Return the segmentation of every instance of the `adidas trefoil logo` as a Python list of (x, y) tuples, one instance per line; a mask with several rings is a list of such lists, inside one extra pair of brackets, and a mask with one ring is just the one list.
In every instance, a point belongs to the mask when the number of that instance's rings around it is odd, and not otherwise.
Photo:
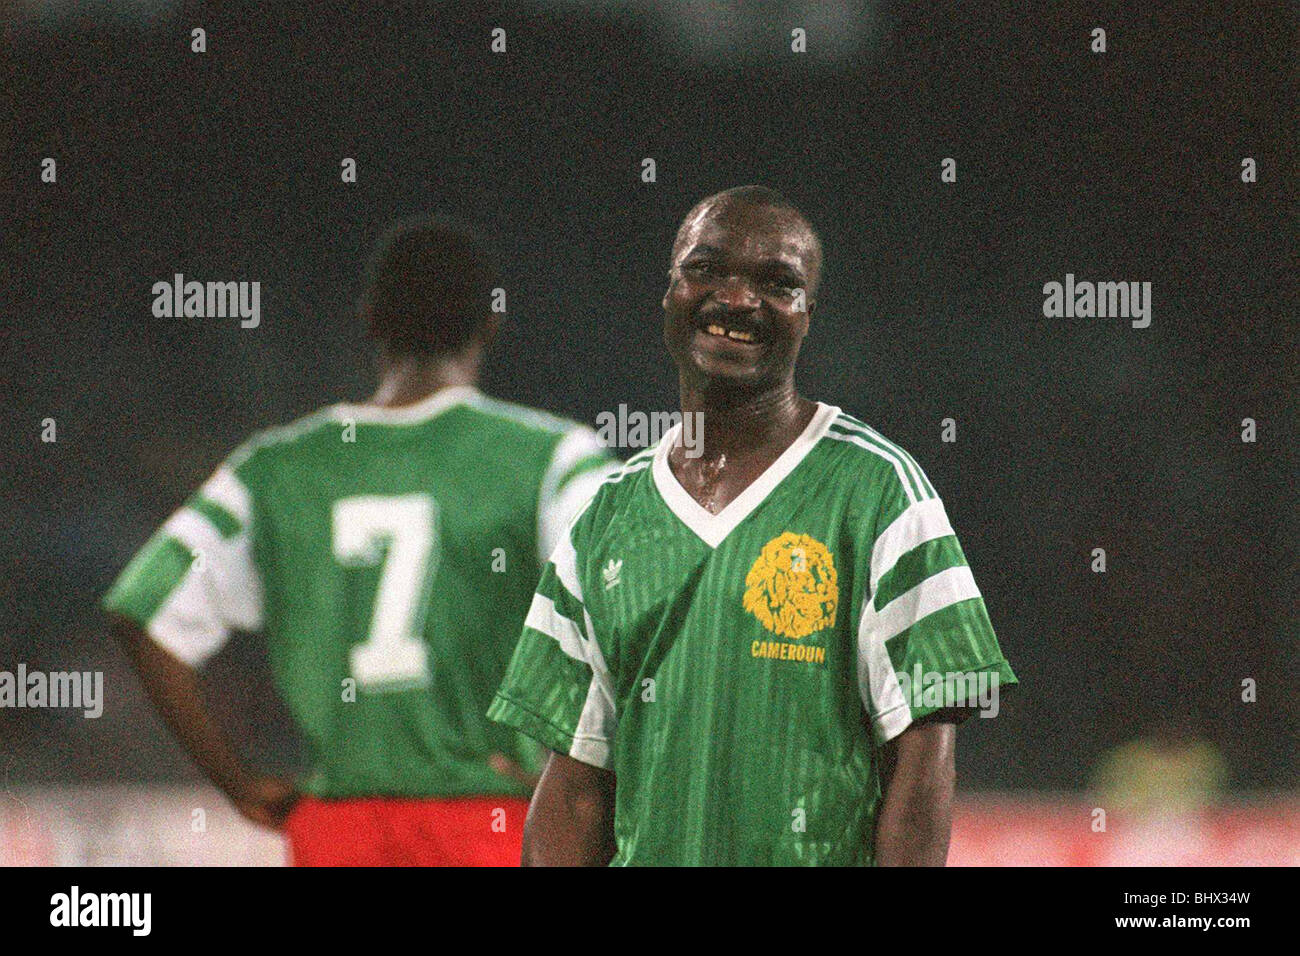
[(621, 559), (616, 561), (611, 559), (605, 567), (602, 572), (605, 584), (605, 589), (608, 590), (621, 583), (620, 575), (623, 563)]

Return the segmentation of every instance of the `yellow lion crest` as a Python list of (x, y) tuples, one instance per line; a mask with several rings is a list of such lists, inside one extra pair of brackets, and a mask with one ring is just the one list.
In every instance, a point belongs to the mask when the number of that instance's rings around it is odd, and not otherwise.
[(746, 576), (743, 608), (753, 614), (770, 631), (780, 636), (799, 639), (828, 627), (834, 627), (838, 602), (837, 576), (831, 553), (823, 544), (807, 535), (785, 532), (767, 543)]

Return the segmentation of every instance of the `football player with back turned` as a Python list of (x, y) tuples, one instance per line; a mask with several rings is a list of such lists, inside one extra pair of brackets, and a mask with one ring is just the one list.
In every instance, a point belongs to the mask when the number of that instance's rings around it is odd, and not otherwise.
[[(139, 552), (104, 599), (114, 628), (165, 720), (206, 775), (248, 819), (288, 833), (292, 859), (299, 865), (518, 864), (524, 812), (538, 757), (536, 744), (486, 718), (486, 708), (510, 658), (543, 563), (572, 515), (614, 465), (592, 430), (530, 409), (489, 399), (474, 385), (496, 324), (489, 307), (493, 276), (470, 233), (441, 221), (423, 220), (400, 225), (380, 245), (361, 312), (380, 348), (380, 387), (365, 404), (335, 404), (288, 426), (262, 432), (240, 447)], [(276, 685), (311, 751), (312, 771), (299, 783), (250, 770), (204, 704), (197, 668), (223, 646), (234, 629), (260, 631), (266, 639)]]

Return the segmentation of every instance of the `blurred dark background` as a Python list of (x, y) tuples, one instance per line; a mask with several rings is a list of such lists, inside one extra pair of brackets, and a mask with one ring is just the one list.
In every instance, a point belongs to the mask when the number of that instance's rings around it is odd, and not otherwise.
[[(365, 257), (395, 216), (436, 209), (481, 222), (500, 252), (510, 312), (485, 388), (592, 423), (602, 409), (674, 409), (676, 380), (660, 342), (660, 304), (672, 232), (692, 202), (720, 188), (757, 181), (785, 191), (819, 225), (827, 250), (826, 280), (799, 379), (803, 392), (862, 417), (915, 454), (945, 499), (1022, 687), (997, 721), (972, 721), (960, 761), (965, 789), (1080, 789), (1103, 753), (1155, 728), (1173, 725), (1219, 748), (1235, 790), (1295, 787), (1296, 673), (1296, 7), (1289, 3), (1116, 5), (1057, 3), (1036, 12), (999, 4), (532, 2), (462, 11), (457, 4), (56, 3), (27, 1), (3, 9), (0, 308), (5, 416), (1, 669), (104, 669), (108, 706), (99, 721), (65, 711), (0, 710), (0, 781), (12, 786), (193, 777), (106, 635), (96, 600), (142, 541), (248, 433), (338, 400), (365, 398), (373, 384), (372, 355), (354, 315)], [(217, 706), (256, 759), (286, 767), (298, 758), (255, 637), (236, 640), (210, 667)], [(236, 319), (155, 319), (150, 286), (179, 272), (192, 279), (261, 281), (261, 327), (244, 330)], [(1042, 285), (1076, 278), (1152, 282), (1153, 320), (1144, 330), (1123, 319), (1044, 319)], [(792, 28), (808, 30), (808, 54), (789, 52)], [(42, 158), (57, 159), (58, 184), (39, 182)], [(507, 30), (507, 53), (489, 52), (491, 28)], [(191, 28), (207, 30), (207, 53), (190, 53)], [(958, 182), (940, 182), (942, 158), (958, 160)], [(358, 182), (340, 182), (342, 158), (357, 159)], [(1089, 52), (1092, 28), (1106, 29), (1107, 53)], [(941, 419), (957, 420), (957, 443), (940, 442)], [(1257, 160), (1259, 182), (1241, 182), (1242, 158)], [(656, 159), (657, 183), (640, 182), (643, 158)], [(1094, 547), (1106, 548), (1108, 572), (1090, 571)], [(1258, 703), (1241, 702), (1245, 677), (1258, 682)], [(40, 442), (44, 418), (56, 419), (57, 443)], [(1240, 441), (1246, 417), (1257, 421), (1258, 442)]]

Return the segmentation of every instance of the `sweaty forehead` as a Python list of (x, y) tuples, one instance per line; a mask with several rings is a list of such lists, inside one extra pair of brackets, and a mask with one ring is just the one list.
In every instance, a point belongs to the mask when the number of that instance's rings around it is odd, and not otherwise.
[(674, 264), (693, 249), (702, 246), (714, 247), (731, 256), (754, 259), (777, 259), (810, 271), (818, 267), (820, 257), (816, 238), (808, 224), (796, 213), (790, 210), (747, 203), (718, 203), (696, 210), (683, 222), (674, 247)]

